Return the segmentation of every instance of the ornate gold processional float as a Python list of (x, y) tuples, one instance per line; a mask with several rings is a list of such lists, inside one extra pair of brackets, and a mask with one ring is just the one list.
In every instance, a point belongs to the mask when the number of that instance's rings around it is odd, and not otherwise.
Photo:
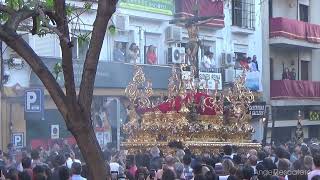
[(129, 110), (129, 121), (122, 127), (127, 137), (126, 141), (122, 143), (122, 147), (132, 152), (150, 148), (154, 146), (159, 146), (166, 152), (170, 151), (168, 142), (179, 141), (192, 150), (197, 153), (209, 150), (219, 150), (223, 145), (229, 144), (245, 148), (257, 148), (261, 146), (256, 143), (250, 143), (251, 135), (254, 131), (249, 122), (252, 118), (248, 113), (248, 107), (254, 100), (254, 96), (252, 92), (245, 87), (245, 72), (237, 78), (232, 88), (222, 92), (218, 92), (217, 81), (215, 91), (210, 91), (207, 83), (204, 88), (198, 84), (192, 72), (187, 73), (183, 70), (187, 65), (172, 66), (172, 74), (169, 80), (167, 96), (162, 102), (155, 103), (150, 100), (153, 94), (152, 85), (151, 81), (147, 80), (141, 66), (134, 65), (134, 74), (133, 79), (126, 88), (125, 92), (131, 103)]
[(187, 64), (180, 64), (172, 65), (172, 71), (168, 86), (168, 92), (160, 101), (152, 102), (151, 97), (153, 96), (152, 83), (144, 74), (142, 67), (134, 64), (134, 73), (133, 78), (126, 88), (125, 93), (131, 103), (128, 109), (129, 115), (129, 121), (123, 125), (123, 130), (127, 136), (126, 141), (121, 144), (122, 148), (127, 150), (131, 153), (143, 150), (147, 150), (154, 146), (158, 146), (165, 152), (170, 152), (171, 150), (167, 144), (171, 142), (179, 142), (196, 153), (200, 153), (206, 151), (217, 151), (223, 146), (227, 144), (233, 145), (244, 148), (259, 148), (261, 144), (255, 143), (250, 143), (251, 136), (254, 130), (249, 123), (251, 116), (247, 113), (249, 105), (254, 101), (254, 96), (252, 92), (245, 87), (246, 72), (244, 71), (235, 81), (232, 87), (219, 93), (218, 89), (219, 79), (215, 83), (215, 90), (209, 90), (207, 80), (205, 84), (199, 82), (198, 54), (199, 44), (198, 31), (199, 25), (211, 19), (211, 17), (195, 17), (187, 19), (184, 18), (176, 20), (175, 24), (183, 22), (188, 32), (189, 38), (188, 48), (191, 50), (189, 56), (191, 63)]

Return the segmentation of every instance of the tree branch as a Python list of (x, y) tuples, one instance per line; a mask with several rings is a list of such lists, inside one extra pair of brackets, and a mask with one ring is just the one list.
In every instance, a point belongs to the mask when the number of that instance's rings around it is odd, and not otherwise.
[(42, 25), (45, 27), (46, 27), (53, 32), (58, 35), (58, 37), (71, 47), (72, 45), (70, 39), (61, 32), (59, 31), (57, 27), (55, 27), (50, 24), (48, 19), (47, 19), (45, 14), (42, 9), (38, 9), (39, 15), (43, 23)]
[(87, 114), (89, 114), (92, 101), (92, 97), (94, 85), (95, 78), (100, 54), (102, 47), (103, 42), (106, 32), (108, 23), (111, 17), (115, 11), (118, 0), (98, 0), (98, 6), (96, 18), (93, 25), (92, 37), (91, 38), (89, 48), (87, 52), (80, 86), (79, 97), (78, 101), (82, 109), (88, 110)]
[(57, 17), (58, 17), (56, 21), (57, 25), (57, 29), (54, 29), (62, 34), (58, 34), (60, 41), (61, 48), (62, 54), (62, 66), (65, 82), (66, 94), (69, 99), (72, 103), (73, 104), (77, 103), (77, 97), (76, 93), (74, 77), (74, 73), (72, 57), (72, 48), (71, 50), (72, 45), (70, 41), (70, 37), (68, 23), (66, 12), (66, 7), (65, 0), (55, 0), (54, 5), (56, 13), (55, 13)]
[(48, 91), (51, 96), (53, 100), (56, 104), (59, 110), (64, 117), (68, 117), (68, 112), (69, 114), (65, 101), (65, 96), (61, 88), (51, 73), (46, 66), (42, 61), (40, 58), (34, 51), (27, 42), (24, 41), (22, 37), (12, 30), (5, 26), (0, 26), (0, 39), (5, 42), (8, 46), (18, 53), (30, 66), (40, 79)]
[(11, 15), (15, 13), (15, 11), (11, 8), (5, 5), (1, 4), (0, 5), (0, 12), (4, 12), (10, 14)]
[(23, 8), (10, 15), (10, 16), (9, 20), (5, 23), (6, 26), (15, 31), (18, 27), (21, 22), (36, 15), (37, 14), (36, 10), (31, 10), (26, 7), (23, 7)]

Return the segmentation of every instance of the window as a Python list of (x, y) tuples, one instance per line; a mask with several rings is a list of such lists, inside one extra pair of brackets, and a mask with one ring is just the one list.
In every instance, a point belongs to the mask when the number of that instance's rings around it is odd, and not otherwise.
[(300, 21), (309, 22), (309, 8), (308, 6), (303, 4), (299, 4), (299, 15)]
[(238, 26), (243, 28), (254, 29), (255, 17), (254, 19), (255, 15), (254, 8), (255, 8), (254, 4), (254, 0), (232, 0), (232, 23), (234, 26)]
[(89, 42), (87, 41), (78, 41), (80, 40), (76, 37), (71, 37), (71, 40), (73, 44), (72, 51), (73, 60), (74, 59), (85, 60), (85, 58), (87, 51), (89, 47)]
[(301, 80), (309, 80), (309, 75), (308, 77), (309, 70), (308, 66), (309, 68), (309, 61), (301, 61)]

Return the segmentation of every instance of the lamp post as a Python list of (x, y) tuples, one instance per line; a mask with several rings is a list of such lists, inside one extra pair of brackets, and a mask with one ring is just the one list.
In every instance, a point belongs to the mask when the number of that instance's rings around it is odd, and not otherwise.
[(303, 142), (304, 136), (303, 129), (301, 121), (302, 121), (302, 115), (300, 109), (298, 112), (298, 119), (296, 129), (295, 136), (296, 144), (302, 144)]
[(265, 114), (263, 120), (263, 126), (264, 124), (263, 133), (263, 137), (262, 144), (264, 147), (267, 143), (267, 137), (268, 125), (269, 119), (270, 107), (266, 107)]

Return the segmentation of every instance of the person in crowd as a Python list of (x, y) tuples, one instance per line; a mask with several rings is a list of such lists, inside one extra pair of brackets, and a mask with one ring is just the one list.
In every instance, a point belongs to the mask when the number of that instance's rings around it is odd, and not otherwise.
[(119, 62), (125, 62), (125, 54), (123, 50), (123, 47), (121, 42), (116, 42), (115, 47), (113, 53), (113, 55), (114, 61)]
[(33, 177), (33, 173), (31, 165), (32, 161), (31, 158), (27, 157), (25, 157), (22, 159), (22, 163), (23, 171), (26, 172), (27, 172), (30, 177)]
[(304, 157), (304, 165), (306, 169), (306, 170), (311, 171), (312, 171), (313, 167), (313, 160), (312, 156), (307, 155), (307, 156)]
[(151, 65), (156, 64), (157, 64), (157, 55), (155, 49), (156, 48), (152, 45), (150, 45), (147, 50), (146, 56), (147, 64), (153, 64)]
[(2, 150), (0, 148), (0, 166), (4, 166), (5, 165), (4, 154)]
[(128, 62), (133, 63), (139, 63), (139, 58), (140, 54), (138, 46), (137, 47), (136, 43), (132, 43), (129, 48), (128, 53)]
[(65, 156), (64, 156), (60, 154), (57, 154), (59, 155), (55, 155), (52, 159), (53, 161), (52, 163), (54, 168), (53, 171), (52, 175), (52, 179), (59, 180), (63, 180), (61, 179), (60, 178), (59, 172), (61, 168), (66, 168), (64, 167), (68, 168), (64, 165), (66, 165), (66, 161)]
[(8, 154), (4, 155), (5, 159), (4, 157), (5, 161), (5, 166), (4, 166), (7, 170), (12, 168), (16, 168), (16, 163), (14, 159), (14, 157), (10, 156), (8, 155), (10, 154)]
[(266, 155), (265, 151), (261, 150), (259, 150), (257, 154), (257, 159), (258, 157), (257, 161), (257, 165), (258, 163), (262, 163), (265, 158), (267, 158), (267, 153)]
[(163, 179), (168, 180), (175, 180), (176, 179), (174, 171), (173, 171), (170, 169), (164, 169), (163, 172), (162, 179), (165, 180)]
[(162, 179), (162, 176), (165, 169), (168, 169), (174, 172), (174, 170), (175, 158), (173, 156), (169, 155), (165, 157), (165, 164), (163, 164), (162, 169), (158, 170), (156, 174), (156, 178), (158, 179)]
[(222, 165), (223, 169), (223, 173), (220, 173), (219, 180), (226, 180), (230, 175), (234, 173), (234, 168), (235, 170), (234, 163), (232, 162), (233, 161), (229, 159), (225, 159), (224, 161), (223, 159)]
[(254, 177), (254, 171), (252, 167), (248, 165), (243, 165), (241, 166), (237, 169), (236, 174), (237, 178), (243, 180), (251, 180), (252, 177)]
[(136, 180), (145, 180), (149, 178), (149, 172), (147, 168), (145, 167), (142, 167), (138, 168), (138, 169), (136, 173), (136, 177), (135, 175)]
[(282, 76), (283, 81), (284, 80), (288, 80), (292, 79), (291, 76), (289, 69), (290, 68), (285, 68), (283, 73)]
[(71, 180), (70, 177), (70, 172), (68, 167), (64, 166), (62, 167), (60, 167), (59, 170), (59, 179), (62, 180)]
[(258, 160), (257, 156), (253, 155), (250, 155), (248, 159), (248, 163), (247, 164), (251, 166), (254, 170), (254, 174), (257, 174), (256, 170), (257, 162), (257, 158)]
[(37, 166), (33, 167), (33, 179), (40, 179), (42, 177), (46, 177), (44, 178), (48, 177), (46, 175), (46, 171), (44, 167), (46, 166), (42, 165), (35, 165)]
[(279, 179), (282, 180), (288, 179), (288, 177), (286, 173), (286, 171), (287, 173), (290, 167), (290, 161), (288, 159), (284, 158), (282, 158), (281, 160), (280, 158), (278, 165)]
[(185, 155), (185, 154), (184, 150), (180, 149), (179, 148), (176, 152), (176, 157), (179, 162), (183, 162), (183, 158)]
[(290, 74), (291, 80), (296, 80), (296, 75), (295, 68), (292, 68)]
[(152, 169), (153, 169), (157, 171), (162, 168), (163, 159), (160, 156), (160, 151), (158, 147), (153, 147), (150, 151), (151, 156), (150, 165), (149, 165), (151, 170)]
[(72, 164), (75, 162), (80, 163), (81, 165), (81, 161), (80, 160), (75, 158), (75, 153), (72, 151), (69, 152), (71, 153), (67, 153), (65, 154), (66, 160), (66, 164), (69, 169), (71, 169)]
[(253, 72), (258, 71), (259, 71), (259, 68), (256, 55), (254, 55), (251, 63), (251, 71), (255, 71)]
[(308, 175), (308, 180), (310, 180), (315, 176), (320, 176), (320, 153), (316, 153), (312, 155), (313, 159), (314, 168), (313, 169)]
[(299, 159), (299, 158), (301, 155), (301, 146), (300, 145), (296, 145), (293, 152), (291, 153), (290, 160), (292, 163)]
[(204, 54), (204, 55), (201, 62), (202, 68), (205, 72), (206, 71), (210, 69), (215, 68), (215, 64), (216, 66), (213, 56), (214, 54), (212, 52), (208, 51), (207, 50)]
[(241, 68), (247, 70), (249, 69), (248, 60), (247, 56), (246, 55), (242, 55), (244, 56), (240, 59), (240, 63), (239, 63)]
[(177, 161), (174, 165), (174, 171), (176, 175), (176, 179), (185, 179), (184, 175), (183, 171), (184, 173), (184, 165), (182, 163), (178, 162)]
[(126, 158), (126, 169), (128, 173), (126, 174), (129, 174), (133, 176), (135, 176), (137, 169), (135, 158), (135, 156), (133, 155), (128, 155)]
[(80, 163), (76, 162), (75, 162), (73, 163), (72, 164), (71, 171), (72, 173), (71, 180), (85, 180), (87, 179), (81, 176), (82, 167)]
[(226, 145), (223, 147), (224, 155), (222, 159), (228, 159), (232, 160), (233, 159), (232, 154), (232, 146), (228, 145)]
[(19, 180), (32, 180), (32, 175), (31, 177), (27, 171), (22, 171), (24, 172), (19, 172), (18, 177)]
[(119, 164), (119, 153), (114, 153), (116, 154), (111, 157), (111, 160), (109, 164), (110, 168), (110, 172), (112, 173), (116, 173), (119, 176), (123, 176), (125, 172), (124, 173), (124, 168), (121, 164), (120, 162)]
[(185, 154), (183, 158), (183, 164), (184, 166), (183, 173), (186, 180), (191, 180), (193, 177), (193, 169), (191, 167), (191, 163), (192, 159), (190, 154)]
[(49, 166), (40, 160), (40, 156), (39, 151), (35, 149), (36, 150), (32, 150), (31, 152), (32, 164), (31, 163), (32, 168), (33, 168), (39, 165), (40, 166)]

